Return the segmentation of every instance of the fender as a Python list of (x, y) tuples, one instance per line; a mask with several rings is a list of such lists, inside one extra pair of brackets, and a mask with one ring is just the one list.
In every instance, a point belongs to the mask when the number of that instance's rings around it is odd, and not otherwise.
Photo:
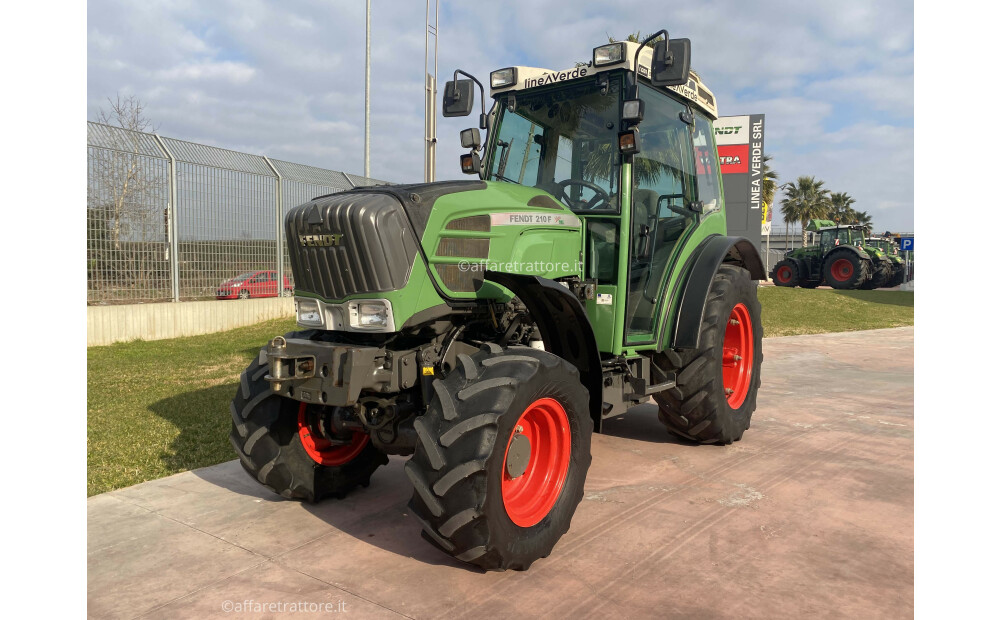
[(579, 370), (581, 383), (588, 389), (590, 398), (590, 414), (594, 422), (594, 432), (600, 432), (603, 400), (603, 379), (601, 362), (594, 333), (585, 309), (577, 297), (565, 287), (552, 280), (535, 276), (495, 272), (487, 270), (483, 277), (508, 289), (525, 304), (541, 334), (546, 350), (568, 361)]
[(832, 253), (840, 253), (846, 250), (854, 252), (862, 259), (874, 262), (871, 256), (863, 250), (853, 245), (845, 245), (841, 246), (838, 246), (831, 249), (824, 258), (824, 262)]
[(682, 295), (673, 336), (672, 349), (690, 349), (699, 347), (701, 321), (714, 276), (724, 262), (738, 264), (748, 270), (752, 279), (765, 280), (766, 276), (759, 252), (752, 242), (745, 238), (715, 235), (709, 237), (696, 248), (693, 260)]

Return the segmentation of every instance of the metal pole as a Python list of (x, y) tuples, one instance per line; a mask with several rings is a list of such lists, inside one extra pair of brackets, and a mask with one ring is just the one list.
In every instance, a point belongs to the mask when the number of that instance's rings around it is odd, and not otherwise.
[[(430, 24), (430, 0), (426, 0), (425, 7), (425, 129), (425, 158), (424, 179), (426, 183), (434, 181), (436, 174), (436, 115), (438, 56), (438, 26), (439, 0), (435, 0), (434, 25)], [(432, 34), (434, 38), (434, 49), (433, 74), (429, 73), (429, 38)]]
[(168, 235), (169, 249), (169, 261), (171, 276), (172, 301), (179, 302), (179, 250), (178, 227), (177, 200), (176, 160), (160, 136), (155, 134), (153, 136), (160, 148), (168, 159), (169, 173)]
[(263, 159), (274, 174), (276, 178), (276, 216), (275, 220), (276, 228), (276, 251), (277, 293), (279, 297), (284, 296), (284, 279), (282, 222), (283, 218), (282, 181), (281, 175), (268, 157), (262, 156)]
[(366, 42), (365, 77), (365, 129), (364, 152), (364, 174), (366, 178), (371, 178), (370, 171), (370, 65), (371, 13), (371, 0), (367, 0), (366, 5)]

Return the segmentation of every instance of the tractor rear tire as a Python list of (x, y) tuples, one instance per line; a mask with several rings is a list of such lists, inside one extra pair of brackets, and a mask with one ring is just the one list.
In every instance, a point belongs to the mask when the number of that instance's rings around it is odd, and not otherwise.
[(892, 276), (893, 272), (893, 267), (891, 262), (887, 260), (880, 260), (873, 264), (873, 270), (872, 277), (867, 281), (858, 287), (862, 290), (872, 290), (883, 287), (888, 283)]
[(834, 289), (847, 290), (857, 289), (868, 281), (871, 275), (869, 261), (863, 260), (853, 251), (844, 249), (832, 252), (826, 257), (823, 267), (823, 273), (825, 282)]
[(756, 397), (760, 382), (760, 370), (763, 358), (761, 342), (762, 330), (760, 315), (761, 307), (757, 297), (757, 284), (746, 269), (731, 265), (722, 265), (715, 276), (703, 314), (698, 348), (689, 350), (666, 350), (655, 355), (653, 361), (658, 370), (676, 373), (676, 386), (653, 395), (659, 406), (659, 420), (675, 435), (697, 443), (726, 445), (739, 440), (750, 424), (750, 419), (756, 407)]
[(550, 353), (526, 347), (503, 348), (489, 343), (472, 356), (460, 354), (458, 367), (432, 384), (435, 395), (426, 412), (414, 422), (418, 440), (414, 455), (404, 468), (415, 489), (409, 507), (423, 528), (423, 537), (453, 557), (489, 570), (526, 570), (537, 558), (546, 557), (570, 525), (571, 519), (583, 496), (584, 481), (591, 462), (590, 448), (593, 423), (589, 413), (589, 396), (574, 365)]
[[(341, 498), (357, 486), (367, 487), (374, 471), (380, 466), (388, 463), (388, 457), (376, 448), (364, 433), (355, 434), (348, 445), (336, 446), (315, 439), (315, 433), (310, 431), (309, 419), (315, 414), (315, 407), (274, 394), (269, 382), (264, 379), (268, 369), (266, 358), (260, 354), (242, 373), (239, 386), (230, 406), (232, 425), (230, 439), (244, 469), (259, 483), (285, 498), (315, 502), (330, 496)], [(306, 337), (310, 332), (293, 332), (285, 335), (285, 339)]]
[(772, 281), (776, 286), (793, 287), (800, 284), (801, 277), (798, 271), (798, 267), (794, 261), (785, 259), (778, 262), (775, 266), (771, 276)]

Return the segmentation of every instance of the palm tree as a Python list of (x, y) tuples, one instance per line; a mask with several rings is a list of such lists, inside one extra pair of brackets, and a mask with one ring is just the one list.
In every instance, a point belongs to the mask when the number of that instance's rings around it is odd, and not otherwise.
[(858, 224), (864, 227), (869, 234), (873, 227), (872, 216), (866, 211), (862, 211), (860, 212), (855, 212), (855, 219), (854, 223)]
[[(638, 43), (642, 42), (645, 37), (638, 30), (633, 33), (630, 33), (624, 40), (628, 42)], [(645, 45), (648, 47), (654, 47), (657, 42), (663, 40), (662, 34)], [(608, 36), (609, 43), (613, 43), (618, 41), (613, 36), (609, 35)]]
[(762, 200), (769, 207), (773, 205), (774, 197), (777, 186), (775, 181), (779, 179), (779, 174), (770, 167), (768, 163), (772, 160), (772, 156), (765, 154), (763, 156), (763, 165), (762, 169), (764, 180), (762, 190)]
[(850, 206), (856, 202), (849, 194), (842, 192), (830, 194), (831, 206), (829, 218), (839, 224), (849, 224), (854, 222), (857, 217), (857, 212)]
[(789, 222), (799, 221), (800, 205), (801, 201), (796, 187), (791, 183), (785, 183), (780, 187), (784, 190), (786, 195), (782, 202), (781, 209), (781, 214), (786, 225), (785, 244), (785, 251), (791, 249), (789, 245)]
[(777, 187), (775, 182), (779, 177), (778, 173), (770, 168), (769, 162), (773, 157), (763, 154), (763, 165), (762, 169), (763, 175), (762, 200), (764, 204), (764, 208), (768, 211), (765, 222), (773, 219), (773, 205), (774, 197)]
[(827, 217), (832, 206), (830, 198), (830, 190), (823, 188), (824, 181), (817, 181), (813, 176), (800, 176), (794, 185), (790, 183), (785, 185), (786, 197), (783, 201), (782, 213), (787, 223), (792, 217), (802, 223), (802, 245), (805, 246), (807, 234), (806, 226), (810, 220)]

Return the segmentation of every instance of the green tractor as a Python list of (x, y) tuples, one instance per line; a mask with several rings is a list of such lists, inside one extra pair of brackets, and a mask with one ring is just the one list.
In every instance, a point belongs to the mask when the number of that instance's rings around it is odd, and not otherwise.
[(864, 226), (838, 224), (832, 221), (816, 219), (809, 222), (805, 230), (819, 234), (819, 244), (791, 250), (773, 267), (770, 277), (776, 286), (814, 288), (824, 283), (836, 289), (874, 289), (885, 285), (892, 276), (892, 263), (885, 253), (875, 247), (864, 244), (865, 230)]
[[(514, 66), (491, 72), (492, 109), (479, 115), (480, 127), (462, 131), (462, 168), (479, 179), (363, 188), (318, 197), (289, 211), (285, 219), (299, 331), (273, 338), (244, 372), (232, 404), (232, 442), (246, 472), (282, 497), (312, 502), (367, 486), (373, 473), (393, 455), (412, 455), (403, 468), (414, 489), (410, 509), (428, 541), (456, 559), (493, 570), (524, 569), (548, 554), (567, 529), (583, 494), (593, 432), (601, 432), (602, 421), (653, 399), (666, 430), (695, 444), (732, 444), (749, 428), (760, 382), (762, 328), (756, 283), (766, 275), (756, 246), (745, 238), (729, 237), (712, 122), (717, 116), (714, 96), (689, 69), (690, 41), (663, 39), (653, 45), (620, 42), (595, 48), (591, 62), (561, 72)], [(444, 91), (444, 116), (470, 115), (478, 79), (459, 71)]]
[(900, 255), (898, 246), (891, 238), (882, 237), (878, 238), (870, 238), (865, 240), (866, 246), (877, 248), (884, 253), (887, 258), (891, 262), (892, 272), (886, 283), (881, 286), (886, 288), (890, 288), (898, 286), (904, 283), (906, 274), (906, 264), (904, 260)]

